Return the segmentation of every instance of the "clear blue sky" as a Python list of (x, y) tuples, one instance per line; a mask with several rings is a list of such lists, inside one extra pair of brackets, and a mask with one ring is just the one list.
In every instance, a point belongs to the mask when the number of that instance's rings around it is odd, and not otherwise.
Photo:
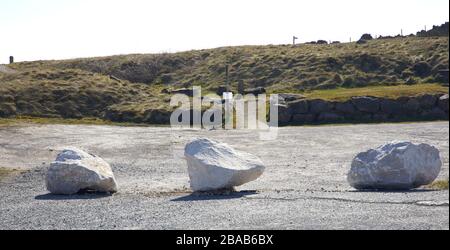
[(116, 54), (170, 52), (186, 50), (250, 44), (283, 44), (290, 43), (293, 35), (299, 36), (301, 42), (320, 39), (347, 41), (351, 38), (356, 39), (363, 33), (367, 32), (376, 35), (398, 34), (402, 28), (405, 33), (413, 33), (427, 26), (441, 24), (449, 20), (449, 0), (264, 0), (82, 0), (0, 0), (0, 63), (7, 63), (9, 55), (14, 55), (17, 61), (47, 59), (57, 59), (111, 55)]

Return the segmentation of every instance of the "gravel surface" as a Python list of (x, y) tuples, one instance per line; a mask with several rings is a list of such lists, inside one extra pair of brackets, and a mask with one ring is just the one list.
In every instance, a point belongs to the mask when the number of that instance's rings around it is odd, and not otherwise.
[[(290, 127), (280, 128), (277, 139), (270, 141), (259, 140), (258, 134), (250, 131), (175, 131), (165, 127), (131, 127), (68, 125), (32, 125), (0, 126), (0, 167), (21, 168), (27, 171), (0, 180), (0, 229), (445, 229), (449, 230), (449, 192), (420, 189), (409, 192), (357, 192), (345, 182), (352, 158), (358, 153), (393, 140), (405, 140), (432, 144), (441, 150), (441, 156), (444, 164), (439, 179), (447, 180), (449, 176), (449, 122), (432, 123)], [(238, 193), (217, 195), (195, 195), (190, 193), (186, 162), (182, 156), (185, 143), (196, 137), (207, 137), (228, 143), (234, 147), (254, 154), (260, 157), (266, 165), (266, 171), (260, 179), (238, 188)], [(45, 187), (45, 173), (50, 163), (63, 146), (76, 146), (102, 157), (111, 164), (121, 191), (111, 196), (94, 195), (57, 196), (49, 194)]]

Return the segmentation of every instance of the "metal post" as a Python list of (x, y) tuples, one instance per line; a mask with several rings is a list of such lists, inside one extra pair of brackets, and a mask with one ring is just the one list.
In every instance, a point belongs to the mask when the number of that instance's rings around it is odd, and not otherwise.
[(244, 82), (243, 80), (239, 80), (238, 83), (238, 93), (240, 94), (244, 94)]
[(226, 92), (223, 93), (223, 98), (225, 101), (225, 125), (225, 129), (233, 129), (233, 123), (234, 125), (233, 118), (233, 94), (231, 91), (230, 83), (229, 78), (229, 65), (227, 64), (225, 68), (226, 80)]
[(230, 90), (229, 81), (229, 65), (226, 65), (225, 69), (226, 73), (225, 71), (226, 77), (226, 84), (227, 92), (231, 91)]

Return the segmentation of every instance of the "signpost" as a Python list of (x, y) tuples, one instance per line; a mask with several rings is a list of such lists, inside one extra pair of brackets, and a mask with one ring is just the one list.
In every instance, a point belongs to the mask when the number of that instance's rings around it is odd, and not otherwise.
[(223, 93), (223, 98), (225, 102), (225, 107), (224, 105), (225, 111), (225, 129), (233, 129), (233, 94), (231, 91), (229, 80), (229, 65), (226, 65), (225, 69), (226, 83), (226, 92)]

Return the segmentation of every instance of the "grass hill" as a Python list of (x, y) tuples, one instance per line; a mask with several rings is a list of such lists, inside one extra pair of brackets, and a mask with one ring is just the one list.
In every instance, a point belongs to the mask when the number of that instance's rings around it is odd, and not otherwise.
[[(41, 61), (17, 63), (0, 67), (0, 117), (20, 116), (73, 118), (92, 117), (111, 119), (120, 112), (120, 120), (133, 122), (166, 123), (166, 117), (170, 109), (168, 105), (170, 98), (168, 90), (201, 85), (205, 91), (215, 92), (225, 82), (225, 65), (230, 65), (230, 79), (235, 92), (237, 88), (237, 81), (243, 80), (246, 88), (263, 87), (270, 93), (299, 93), (316, 98), (330, 98), (339, 93), (346, 93), (341, 98), (370, 93), (372, 89), (380, 95), (397, 96), (426, 92), (448, 92), (448, 88), (435, 84), (443, 81), (440, 70), (448, 69), (448, 37), (420, 37), (415, 36), (386, 39), (374, 39), (365, 43), (279, 45), (226, 47), (214, 49), (191, 51), (169, 54), (129, 55), (56, 61)], [(389, 87), (401, 85), (401, 88)]]

